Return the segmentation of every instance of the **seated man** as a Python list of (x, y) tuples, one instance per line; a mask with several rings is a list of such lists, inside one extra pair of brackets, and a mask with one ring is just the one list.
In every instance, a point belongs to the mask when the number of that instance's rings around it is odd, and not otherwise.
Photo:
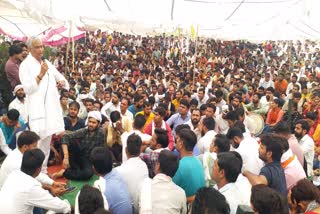
[[(156, 176), (151, 180), (149, 178), (144, 180), (144, 184), (142, 187), (140, 195), (140, 213), (174, 213), (178, 214), (182, 213), (186, 213), (186, 198), (184, 190), (173, 182), (172, 178), (175, 174), (178, 168), (179, 164), (179, 160), (175, 154), (168, 150), (164, 150), (160, 152), (158, 160), (155, 169)], [(170, 203), (167, 202), (170, 201)]]
[(173, 150), (174, 146), (172, 131), (169, 125), (164, 121), (166, 114), (166, 110), (162, 107), (157, 107), (154, 111), (154, 117), (153, 121), (146, 125), (145, 130), (144, 128), (144, 133), (148, 134), (152, 136), (154, 134), (154, 130), (157, 128), (160, 128), (166, 130), (168, 134), (169, 141), (168, 148), (171, 150)]
[(65, 130), (68, 131), (75, 131), (77, 130), (85, 127), (85, 121), (82, 119), (78, 117), (79, 112), (80, 108), (80, 104), (78, 102), (74, 101), (69, 104), (69, 114), (65, 117), (64, 118)]
[(1, 121), (0, 122), (0, 132), (2, 132), (1, 135), (5, 138), (0, 141), (0, 148), (4, 154), (5, 153), (7, 156), (11, 151), (11, 150), (8, 145), (11, 143), (15, 128), (18, 128), (25, 123), (19, 120), (19, 113), (16, 109), (12, 109), (8, 111), (6, 115), (3, 116)]
[[(1, 166), (0, 173), (0, 189), (1, 189), (9, 174), (14, 171), (19, 170), (20, 170), (23, 154), (27, 151), (31, 149), (37, 148), (37, 144), (40, 139), (38, 135), (31, 131), (24, 131), (19, 136), (17, 144), (18, 144), (18, 148), (14, 149), (6, 158), (2, 164)], [(40, 172), (38, 176), (35, 178), (42, 184), (44, 188), (50, 190), (50, 192), (54, 195), (58, 195), (64, 192), (65, 189), (63, 188), (64, 184), (63, 183), (55, 182), (51, 179), (45, 174)]]
[[(250, 188), (240, 190), (236, 183), (238, 177), (241, 172), (242, 162), (238, 158), (235, 153), (229, 152), (218, 153), (217, 160), (216, 158), (212, 172), (212, 177), (217, 184), (216, 188), (226, 197), (226, 199), (230, 206), (231, 214), (236, 214), (237, 209), (238, 205), (245, 205), (250, 206), (249, 198), (244, 197), (244, 195), (250, 195)], [(247, 191), (249, 194), (246, 194)]]
[(96, 147), (91, 151), (90, 157), (95, 173), (99, 176), (105, 178), (105, 184), (106, 190), (105, 188), (104, 194), (107, 200), (109, 207), (113, 214), (132, 214), (133, 212), (132, 200), (129, 193), (126, 183), (120, 175), (117, 170), (112, 169), (113, 162), (112, 161), (112, 155), (108, 148), (102, 147)]
[(7, 178), (0, 192), (0, 200), (2, 204), (0, 207), (0, 213), (12, 213), (19, 214), (32, 213), (33, 207), (38, 207), (43, 208), (47, 210), (51, 210), (58, 213), (70, 213), (71, 209), (70, 205), (67, 201), (63, 201), (57, 197), (53, 197), (48, 191), (44, 190), (39, 182), (35, 179), (39, 174), (41, 172), (42, 164), (45, 158), (44, 153), (39, 149), (34, 149), (26, 151), (23, 155), (21, 167), (21, 171), (17, 170), (11, 173)]
[[(64, 169), (52, 175), (53, 178), (64, 177), (68, 179), (79, 180), (86, 180), (90, 178), (93, 174), (93, 172), (89, 158), (89, 155), (93, 148), (105, 145), (105, 136), (103, 131), (98, 127), (102, 119), (100, 112), (96, 111), (91, 111), (88, 115), (87, 127), (83, 128), (71, 133), (65, 134), (62, 139), (62, 146), (64, 157), (63, 161), (63, 165)], [(70, 151), (70, 156), (68, 155)]]
[(173, 182), (179, 186), (185, 191), (187, 198), (187, 202), (189, 203), (193, 201), (195, 195), (199, 188), (204, 187), (205, 185), (204, 171), (201, 163), (198, 158), (193, 156), (193, 149), (197, 142), (197, 138), (193, 131), (189, 129), (183, 129), (176, 133), (176, 147), (180, 154), (181, 158), (178, 169), (176, 173), (173, 178)]
[(167, 148), (169, 140), (167, 132), (163, 129), (159, 128), (157, 128), (154, 130), (154, 134), (152, 136), (150, 144), (150, 147), (149, 147), (152, 151), (148, 153), (142, 153), (140, 154), (140, 158), (144, 161), (145, 161), (148, 167), (149, 173), (149, 177), (152, 178), (154, 177), (155, 173), (154, 168), (155, 170), (155, 165), (158, 160), (158, 157), (161, 151)]

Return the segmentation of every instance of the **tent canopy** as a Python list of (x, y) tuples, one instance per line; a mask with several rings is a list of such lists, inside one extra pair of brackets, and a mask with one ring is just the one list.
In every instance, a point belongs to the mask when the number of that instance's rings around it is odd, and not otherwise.
[(93, 0), (87, 1), (65, 0), (4, 0), (24, 11), (32, 15), (37, 14), (38, 17), (49, 17), (55, 20), (72, 20), (77, 26), (82, 27), (99, 28), (103, 30), (113, 30), (127, 33), (140, 34), (170, 33), (175, 32), (177, 28), (181, 28), (183, 33), (188, 35), (192, 25), (198, 31), (198, 35), (203, 36), (223, 39), (272, 40), (284, 40), (309, 39), (316, 40), (320, 38), (320, 23), (318, 22), (320, 15), (317, 11), (320, 5), (320, 0)]

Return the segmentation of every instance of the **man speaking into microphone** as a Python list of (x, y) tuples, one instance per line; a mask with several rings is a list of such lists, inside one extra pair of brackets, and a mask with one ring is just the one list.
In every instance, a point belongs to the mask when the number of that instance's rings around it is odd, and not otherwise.
[(45, 158), (42, 169), (44, 173), (47, 171), (47, 164), (50, 152), (50, 142), (53, 134), (58, 134), (64, 131), (64, 124), (61, 106), (59, 100), (59, 94), (57, 86), (68, 89), (69, 85), (67, 81), (64, 77), (49, 61), (44, 59), (44, 47), (41, 40), (36, 37), (30, 37), (27, 42), (27, 45), (29, 49), (29, 54), (25, 60), (20, 64), (19, 73), (20, 80), (26, 94), (26, 102), (29, 118), (28, 118), (30, 129), (40, 136), (40, 141), (37, 146), (44, 152)]

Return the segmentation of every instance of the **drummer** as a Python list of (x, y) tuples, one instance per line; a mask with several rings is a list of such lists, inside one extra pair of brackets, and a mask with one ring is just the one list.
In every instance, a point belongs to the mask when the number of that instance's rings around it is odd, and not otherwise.
[(249, 104), (245, 105), (246, 111), (246, 113), (250, 114), (251, 113), (255, 113), (261, 115), (263, 117), (265, 117), (265, 115), (267, 112), (265, 106), (260, 102), (261, 96), (260, 94), (256, 92), (252, 97), (252, 101)]

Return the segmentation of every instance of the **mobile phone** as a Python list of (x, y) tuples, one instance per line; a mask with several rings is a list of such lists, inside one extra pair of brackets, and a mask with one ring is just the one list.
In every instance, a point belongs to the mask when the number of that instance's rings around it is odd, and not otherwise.
[(76, 186), (66, 186), (66, 190), (65, 194), (68, 193), (75, 191), (77, 188)]

